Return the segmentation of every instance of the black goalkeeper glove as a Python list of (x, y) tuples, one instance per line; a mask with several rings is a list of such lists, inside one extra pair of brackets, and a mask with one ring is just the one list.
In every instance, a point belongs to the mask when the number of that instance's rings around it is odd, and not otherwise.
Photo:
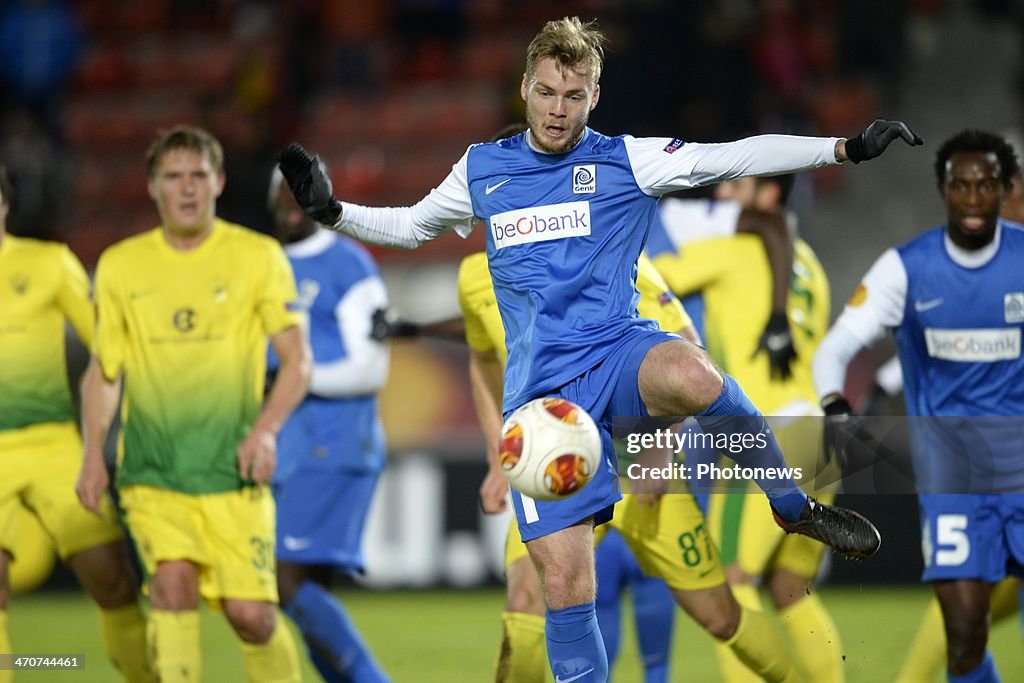
[(408, 338), (418, 336), (420, 331), (418, 324), (396, 318), (390, 314), (387, 310), (382, 308), (375, 311), (372, 317), (371, 338), (378, 341), (383, 341), (390, 338)]
[(770, 375), (772, 379), (781, 380), (789, 379), (792, 374), (791, 365), (797, 354), (795, 349), (787, 315), (783, 312), (774, 312), (771, 316), (759, 340), (754, 356), (763, 351), (767, 353), (770, 367)]
[(319, 156), (311, 156), (300, 144), (292, 143), (276, 157), (280, 168), (296, 200), (306, 214), (319, 223), (331, 227), (336, 224), (341, 215), (342, 209), (340, 201), (336, 199), (333, 193), (333, 185), (326, 168)]
[(826, 463), (836, 460), (842, 471), (845, 469), (848, 459), (847, 449), (856, 432), (851, 420), (854, 413), (852, 408), (847, 399), (840, 394), (822, 401), (822, 407), (825, 413), (823, 433), (824, 456)]
[(924, 141), (903, 122), (876, 119), (866, 130), (855, 137), (847, 140), (845, 144), (846, 154), (849, 160), (855, 164), (880, 156), (891, 143), (898, 138), (902, 138), (910, 146), (922, 145)]

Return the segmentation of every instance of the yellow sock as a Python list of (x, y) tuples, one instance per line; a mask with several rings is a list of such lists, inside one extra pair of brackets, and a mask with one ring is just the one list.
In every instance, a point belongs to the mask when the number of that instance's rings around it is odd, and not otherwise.
[(1019, 579), (1011, 577), (1003, 580), (994, 586), (990, 601), (990, 607), (992, 622), (994, 624), (1017, 613), (1019, 609), (1018, 592), (1021, 584)]
[[(12, 654), (12, 648), (7, 629), (7, 613), (5, 609), (0, 609), (0, 653), (7, 654)], [(0, 683), (12, 683), (14, 679), (12, 670), (0, 670)]]
[[(724, 683), (759, 683), (762, 679), (737, 657), (730, 645), (723, 641), (715, 641), (715, 648), (720, 674)], [(760, 597), (756, 586), (749, 584), (738, 584), (729, 586), (741, 608), (762, 612)]]
[(101, 628), (105, 651), (115, 667), (128, 683), (150, 683), (155, 680), (147, 658), (147, 639), (145, 618), (138, 604), (132, 604), (110, 610), (100, 610)]
[(767, 681), (774, 683), (797, 683), (803, 680), (793, 665), (781, 636), (775, 630), (764, 614), (741, 606), (740, 622), (736, 632), (726, 643), (747, 667)]
[(243, 641), (241, 646), (245, 670), (249, 681), (255, 683), (298, 683), (301, 679), (301, 671), (295, 644), (291, 634), (284, 622), (282, 616), (278, 614), (276, 628), (268, 641), (260, 645)]
[(495, 676), (495, 683), (545, 683), (549, 670), (546, 651), (545, 618), (541, 616), (519, 612), (504, 611), (502, 615), (503, 633), (501, 648), (498, 658)]
[(900, 671), (896, 678), (896, 683), (931, 683), (944, 667), (946, 660), (946, 641), (941, 610), (937, 598), (932, 597), (920, 623), (917, 632), (905, 658)]
[(199, 613), (195, 610), (176, 612), (161, 610), (151, 610), (147, 630), (150, 660), (157, 678), (161, 683), (198, 683), (202, 677), (202, 661), (199, 632)]
[(779, 612), (779, 616), (788, 634), (793, 651), (803, 674), (807, 679), (816, 683), (843, 683), (845, 679), (843, 664), (841, 639), (834, 622), (816, 594), (811, 594), (804, 597)]
[[(896, 679), (896, 683), (931, 683), (944, 668), (946, 661), (946, 640), (941, 608), (937, 599), (933, 597), (930, 602), (920, 623), (917, 632)], [(993, 624), (1015, 613), (1018, 609), (1017, 592), (1019, 581), (1009, 577), (996, 585), (993, 590), (990, 603)]]

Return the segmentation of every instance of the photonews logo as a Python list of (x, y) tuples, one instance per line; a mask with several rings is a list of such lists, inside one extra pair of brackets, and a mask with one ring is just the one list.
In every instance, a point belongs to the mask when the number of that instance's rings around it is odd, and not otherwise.
[(490, 227), (496, 249), (513, 245), (591, 235), (591, 219), (589, 201), (577, 201), (510, 211), (493, 215), (490, 219)]
[(969, 362), (993, 362), (1019, 358), (1021, 354), (1021, 328), (971, 329), (945, 329), (925, 328), (925, 337), (928, 353), (932, 357), (945, 360)]

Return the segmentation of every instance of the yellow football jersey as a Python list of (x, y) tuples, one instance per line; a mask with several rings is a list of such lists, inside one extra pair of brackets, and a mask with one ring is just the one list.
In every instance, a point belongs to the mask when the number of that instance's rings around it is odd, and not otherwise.
[(724, 370), (736, 378), (757, 407), (766, 414), (773, 414), (797, 402), (818, 406), (818, 400), (813, 385), (811, 365), (816, 349), (827, 331), (830, 313), (830, 295), (827, 277), (815, 254), (806, 242), (797, 239), (794, 256), (794, 271), (788, 297), (787, 310), (798, 356), (792, 367), (793, 373), (788, 381), (771, 381), (766, 353), (753, 354), (771, 311), (770, 291), (771, 273), (761, 240), (756, 235), (741, 234), (728, 238), (708, 239), (689, 243), (677, 254), (662, 254), (654, 259), (654, 264), (677, 296), (699, 291), (703, 293), (706, 307), (704, 337), (709, 353)]
[[(507, 354), (505, 334), (488, 268), (486, 253), (478, 252), (465, 257), (460, 265), (458, 280), (458, 294), (460, 306), (464, 317), (467, 343), (473, 350), (484, 352), (495, 350), (502, 366), (506, 366)], [(637, 288), (640, 293), (638, 308), (639, 316), (657, 321), (662, 330), (675, 332), (693, 323), (677, 298), (673, 295), (665, 281), (646, 256), (641, 256), (638, 262)]]
[(89, 298), (89, 279), (81, 263), (65, 245), (6, 235), (0, 243), (0, 432), (41, 423), (75, 421), (68, 379), (65, 352), (65, 319), (69, 321), (87, 346), (91, 341), (94, 321), (93, 308)]
[(95, 283), (98, 318), (94, 352), (109, 380), (123, 373), (125, 382), (118, 485), (145, 484), (192, 494), (235, 490), (240, 484), (235, 451), (258, 415), (262, 399), (268, 337), (300, 323), (292, 270), (278, 242), (245, 228), (218, 220), (212, 233), (199, 247), (187, 252), (175, 250), (166, 241), (160, 228), (126, 239), (106, 250), (100, 258)]

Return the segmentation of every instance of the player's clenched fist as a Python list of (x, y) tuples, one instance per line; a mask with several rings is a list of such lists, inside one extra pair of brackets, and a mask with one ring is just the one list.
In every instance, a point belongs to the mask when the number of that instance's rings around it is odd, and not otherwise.
[(306, 214), (321, 224), (333, 226), (338, 222), (342, 211), (341, 203), (333, 195), (333, 185), (326, 168), (319, 156), (310, 155), (300, 144), (293, 143), (279, 153), (277, 159), (283, 175), (296, 200)]

